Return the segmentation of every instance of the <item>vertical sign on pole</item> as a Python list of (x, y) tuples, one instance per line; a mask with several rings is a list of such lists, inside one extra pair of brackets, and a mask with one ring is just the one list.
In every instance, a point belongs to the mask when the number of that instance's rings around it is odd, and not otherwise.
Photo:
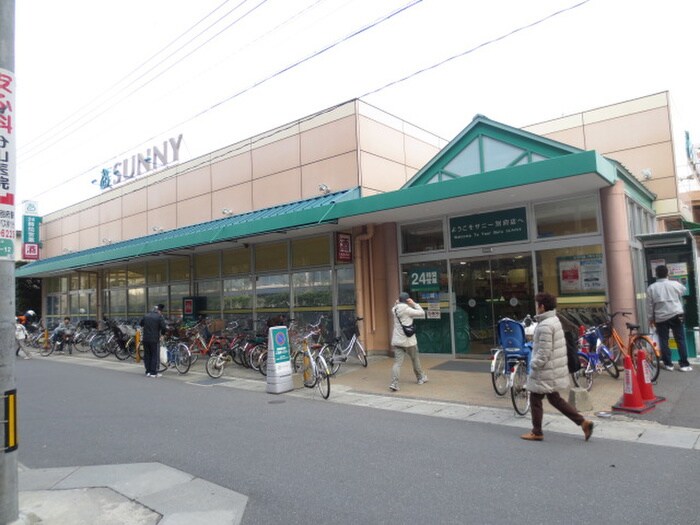
[(15, 183), (16, 163), (15, 152), (16, 148), (14, 131), (14, 119), (15, 77), (13, 72), (0, 68), (0, 260), (7, 260), (14, 261), (14, 245), (16, 232), (15, 227)]
[(269, 328), (268, 341), (267, 374), (267, 392), (278, 394), (293, 390), (293, 384), (288, 331), (287, 327), (283, 326), (278, 326)]

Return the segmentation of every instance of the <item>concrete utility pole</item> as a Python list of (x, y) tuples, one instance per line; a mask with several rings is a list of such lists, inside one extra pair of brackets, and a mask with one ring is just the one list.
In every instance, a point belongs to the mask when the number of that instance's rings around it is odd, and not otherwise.
[(0, 455), (0, 523), (5, 524), (17, 520), (19, 511), (18, 498), (17, 425), (16, 411), (15, 354), (15, 260), (14, 247), (15, 239), (16, 145), (15, 98), (16, 94), (15, 63), (15, 0), (0, 0), (0, 394), (1, 398), (0, 409), (1, 430)]

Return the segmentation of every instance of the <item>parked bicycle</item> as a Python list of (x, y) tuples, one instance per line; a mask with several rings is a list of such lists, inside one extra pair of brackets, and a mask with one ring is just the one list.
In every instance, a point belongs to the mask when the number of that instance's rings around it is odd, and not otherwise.
[(633, 365), (636, 369), (637, 363), (637, 355), (641, 349), (646, 353), (646, 359), (650, 372), (650, 381), (655, 382), (658, 378), (660, 370), (661, 354), (660, 350), (649, 335), (640, 332), (640, 325), (627, 322), (625, 324), (629, 332), (627, 343), (624, 342), (614, 326), (613, 321), (614, 317), (618, 315), (627, 316), (631, 315), (630, 312), (624, 312), (620, 311), (609, 314), (608, 322), (601, 326), (601, 330), (604, 343), (609, 350), (612, 358), (617, 364), (622, 353), (631, 357)]
[(336, 374), (343, 363), (347, 362), (349, 355), (353, 352), (364, 368), (368, 366), (367, 354), (362, 344), (359, 339), (359, 331), (358, 322), (364, 318), (355, 318), (352, 322), (343, 332), (347, 344), (343, 345), (341, 338), (337, 337), (333, 339), (332, 343), (324, 345), (321, 351), (321, 353), (327, 361), (330, 367), (332, 376)]
[(186, 374), (190, 369), (192, 362), (192, 356), (188, 347), (186, 344), (176, 339), (164, 340), (161, 341), (161, 345), (165, 346), (167, 350), (167, 359), (164, 363), (162, 359), (159, 359), (159, 366), (158, 373), (161, 373), (172, 367), (176, 368), (179, 374)]
[(605, 370), (610, 376), (616, 379), (620, 376), (620, 372), (610, 351), (604, 343), (604, 339), (601, 326), (595, 326), (590, 328), (582, 335), (578, 339), (578, 350), (577, 355), (579, 362), (579, 369), (571, 374), (574, 384), (588, 391), (592, 388), (594, 377)]
[(301, 349), (293, 361), (293, 365), (294, 371), (302, 374), (303, 383), (305, 387), (310, 388), (316, 387), (323, 398), (328, 399), (330, 395), (330, 383), (331, 371), (326, 361), (319, 351), (322, 345), (318, 344), (310, 344), (308, 341), (317, 335), (312, 331), (307, 334), (302, 340)]
[(529, 410), (529, 393), (525, 387), (530, 369), (530, 360), (532, 349), (532, 343), (527, 340), (524, 323), (508, 318), (504, 318), (498, 321), (497, 331), (499, 346), (495, 351), (491, 365), (491, 375), (493, 388), (499, 396), (503, 396), (510, 390), (512, 404), (516, 412), (521, 415), (525, 415)]

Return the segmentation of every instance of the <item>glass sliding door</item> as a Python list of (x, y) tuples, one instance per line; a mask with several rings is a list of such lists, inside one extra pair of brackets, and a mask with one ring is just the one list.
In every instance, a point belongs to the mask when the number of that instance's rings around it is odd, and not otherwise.
[(456, 354), (488, 354), (496, 344), (496, 325), (499, 319), (506, 317), (521, 320), (528, 314), (534, 314), (534, 288), (532, 274), (532, 259), (529, 253), (485, 258), (474, 258), (452, 261), (451, 266), (454, 309), (453, 313)]

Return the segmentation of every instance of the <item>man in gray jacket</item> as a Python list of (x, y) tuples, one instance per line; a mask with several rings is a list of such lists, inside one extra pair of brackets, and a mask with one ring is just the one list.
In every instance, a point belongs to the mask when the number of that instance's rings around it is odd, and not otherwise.
[(664, 264), (655, 267), (656, 281), (648, 287), (646, 300), (650, 326), (656, 326), (665, 370), (673, 371), (673, 367), (669, 342), (669, 331), (672, 331), (677, 344), (679, 357), (679, 370), (683, 372), (693, 371), (688, 359), (683, 322), (683, 307), (682, 298), (686, 291), (685, 287), (681, 283), (668, 279), (668, 268)]
[(533, 348), (530, 363), (531, 370), (526, 387), (530, 394), (530, 401), (532, 425), (532, 431), (521, 436), (522, 439), (530, 441), (543, 441), (542, 427), (543, 411), (542, 401), (545, 396), (551, 405), (583, 429), (585, 441), (589, 440), (593, 431), (593, 422), (584, 418), (577, 410), (561, 397), (558, 391), (570, 387), (565, 338), (561, 323), (556, 313), (556, 298), (549, 293), (538, 293), (535, 298), (537, 314), (535, 318), (538, 323), (533, 336)]
[(392, 381), (389, 388), (393, 391), (399, 391), (399, 382), (400, 370), (406, 354), (408, 354), (412, 361), (414, 374), (416, 375), (418, 384), (423, 384), (428, 381), (427, 375), (423, 372), (418, 353), (417, 340), (415, 335), (407, 336), (404, 331), (402, 325), (407, 326), (412, 326), (415, 318), (425, 318), (425, 313), (421, 306), (410, 298), (408, 293), (402, 292), (392, 310), (392, 315), (394, 319), (391, 343), (395, 358), (392, 370)]

